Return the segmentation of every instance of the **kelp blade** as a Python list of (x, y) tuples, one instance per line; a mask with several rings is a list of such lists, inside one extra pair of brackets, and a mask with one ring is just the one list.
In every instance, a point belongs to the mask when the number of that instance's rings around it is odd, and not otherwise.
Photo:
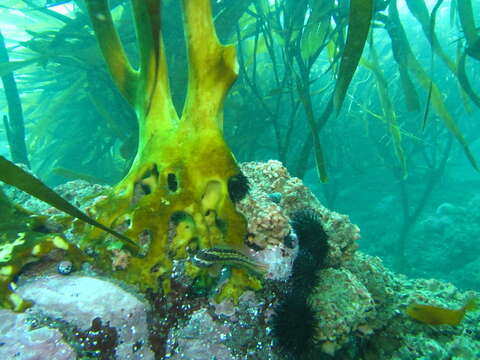
[(340, 65), (339, 73), (334, 93), (334, 107), (337, 113), (341, 107), (345, 97), (347, 89), (352, 79), (359, 62), (362, 53), (366, 42), (373, 14), (374, 0), (351, 0), (350, 5), (349, 25), (346, 42)]
[(363, 58), (361, 64), (370, 70), (374, 74), (376, 81), (379, 99), (382, 106), (383, 116), (388, 126), (388, 129), (394, 144), (394, 150), (403, 172), (403, 178), (407, 178), (408, 175), (406, 159), (403, 149), (400, 129), (396, 117), (395, 110), (388, 91), (388, 84), (383, 72), (379, 67), (378, 58), (373, 46), (371, 46), (371, 63), (364, 59)]
[(392, 48), (402, 49), (404, 60), (409, 70), (417, 78), (418, 82), (425, 90), (429, 91), (431, 85), (431, 95), (430, 99), (431, 105), (438, 115), (442, 120), (447, 128), (461, 145), (466, 156), (475, 170), (479, 171), (477, 163), (469, 147), (468, 143), (463, 135), (454, 118), (448, 110), (445, 104), (440, 90), (433, 79), (432, 80), (413, 54), (412, 50), (409, 43), (399, 16), (398, 10), (394, 1), (389, 5), (389, 17), (390, 23), (387, 24), (387, 30), (390, 36), (392, 43)]
[[(432, 11), (429, 24), (429, 30), (428, 34), (430, 43), (432, 48), (430, 56), (430, 78), (433, 79), (434, 69), (434, 39), (436, 39), (434, 31), (435, 28), (436, 14), (439, 8), (443, 1), (444, 0), (438, 0)], [(433, 88), (433, 83), (431, 79), (429, 87), (425, 106), (423, 116), (422, 127), (422, 131), (425, 129), (428, 118), (430, 107), (432, 90)], [(455, 72), (455, 68), (453, 71)], [(438, 39), (437, 44), (438, 46)]]
[(15, 71), (32, 64), (41, 60), (44, 57), (36, 57), (31, 59), (20, 61), (16, 61), (4, 62), (0, 63), (0, 77), (2, 77), (10, 73)]
[(427, 7), (424, 0), (406, 0), (407, 5), (412, 15), (416, 17), (420, 24), (432, 48), (432, 51), (436, 53), (445, 63), (454, 74), (456, 71), (456, 67), (455, 63), (451, 60), (443, 50), (441, 46), (435, 33), (436, 14), (443, 1), (444, 0), (437, 0), (432, 11), (431, 15), (429, 15)]
[(104, 225), (98, 222), (87, 215), (64, 199), (38, 179), (2, 156), (0, 156), (0, 180), (25, 192), (74, 217), (103, 230), (122, 240), (126, 248), (134, 254), (138, 254), (140, 248), (131, 239)]
[(461, 85), (464, 90), (468, 95), (473, 102), (480, 108), (480, 96), (477, 95), (474, 91), (467, 76), (465, 69), (466, 54), (465, 50), (460, 57), (458, 63), (458, 79)]
[(478, 60), (480, 60), (480, 35), (478, 35), (477, 26), (476, 28), (475, 21), (471, 0), (457, 0), (458, 12), (460, 21), (465, 37), (468, 46), (467, 49), (468, 54)]

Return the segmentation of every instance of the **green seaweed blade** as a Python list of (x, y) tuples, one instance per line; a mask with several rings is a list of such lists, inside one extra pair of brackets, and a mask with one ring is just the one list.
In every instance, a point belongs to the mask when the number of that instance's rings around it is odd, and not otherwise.
[(0, 77), (2, 77), (10, 73), (37, 62), (38, 62), (45, 57), (36, 57), (31, 59), (18, 61), (14, 61), (4, 62), (0, 63)]
[(349, 25), (347, 34), (347, 38), (344, 51), (341, 60), (338, 77), (334, 93), (334, 107), (338, 115), (338, 113), (342, 105), (349, 85), (357, 67), (366, 42), (373, 14), (374, 4), (374, 0), (351, 0), (350, 4)]
[(376, 80), (378, 94), (384, 118), (387, 124), (389, 132), (393, 141), (395, 154), (399, 162), (402, 169), (404, 179), (408, 177), (407, 163), (402, 144), (401, 133), (396, 117), (395, 109), (390, 97), (388, 89), (388, 83), (383, 72), (380, 68), (376, 51), (371, 44), (370, 50), (371, 60), (370, 62), (363, 58), (361, 64), (371, 71), (374, 75)]
[(401, 22), (395, 1), (389, 5), (390, 22), (387, 27), (392, 43), (392, 48), (396, 48), (401, 49), (407, 67), (417, 79), (419, 84), (427, 91), (431, 88), (430, 102), (433, 108), (444, 123), (446, 127), (451, 133), (462, 147), (465, 154), (474, 169), (478, 171), (479, 169), (475, 158), (469, 147), (468, 143), (453, 116), (449, 111), (445, 104), (440, 90), (433, 79), (428, 75), (414, 55), (406, 36), (405, 31)]
[(458, 0), (457, 4), (459, 17), (465, 37), (468, 46), (467, 49), (468, 54), (478, 60), (480, 60), (480, 35), (479, 35), (475, 24), (475, 20), (473, 14), (473, 9), (472, 5), (471, 0)]
[(480, 96), (477, 95), (474, 91), (467, 76), (465, 69), (466, 55), (467, 55), (465, 50), (460, 56), (459, 60), (458, 61), (458, 78), (461, 85), (464, 90), (469, 96), (472, 101), (480, 108)]
[(2, 156), (0, 156), (0, 180), (25, 192), (72, 216), (109, 233), (122, 240), (127, 249), (137, 254), (139, 249), (138, 245), (124, 235), (98, 222), (87, 215), (64, 199), (54, 191), (43, 183), (38, 179)]

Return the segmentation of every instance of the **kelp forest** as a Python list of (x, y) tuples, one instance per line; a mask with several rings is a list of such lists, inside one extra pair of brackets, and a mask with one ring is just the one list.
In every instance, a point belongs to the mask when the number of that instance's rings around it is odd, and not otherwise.
[[(364, 244), (380, 255), (390, 257), (402, 269), (410, 233), (435, 194), (441, 191), (442, 181), (451, 181), (461, 188), (464, 178), (453, 174), (468, 161), (472, 169), (478, 170), (477, 159), (471, 149), (478, 139), (477, 114), (480, 98), (475, 88), (480, 49), (480, 38), (475, 22), (475, 2), (470, 0), (444, 1), (375, 1), (373, 15), (362, 1), (339, 1), (215, 1), (212, 11), (220, 41), (237, 46), (239, 77), (226, 100), (224, 130), (226, 139), (239, 161), (278, 159), (296, 176), (305, 178), (329, 207), (357, 215), (363, 221), (370, 221), (347, 201), (362, 202), (364, 196), (373, 196), (372, 202), (379, 203), (390, 195), (396, 199), (394, 222), (396, 232), (388, 245), (395, 256), (373, 244)], [(2, 152), (14, 161), (31, 167), (47, 184), (55, 185), (70, 179), (85, 179), (98, 183), (115, 184), (126, 174), (136, 154), (139, 130), (133, 110), (115, 87), (103, 60), (84, 1), (26, 1), (4, 1), (2, 5), (1, 73), (5, 91), (3, 107)], [(178, 31), (181, 9), (176, 1), (164, 1), (162, 17), (173, 103), (176, 109), (182, 109), (186, 94), (187, 67), (183, 32)], [(112, 15), (126, 51), (133, 63), (138, 63), (129, 1), (111, 1)], [(341, 76), (356, 75), (347, 90), (348, 80), (339, 78), (342, 56), (349, 49)], [(337, 85), (345, 89), (343, 105), (332, 96)], [(365, 185), (370, 188), (382, 187), (377, 193), (361, 190)], [(477, 173), (465, 169), (468, 176), (473, 182)], [(365, 40), (361, 34), (371, 28)], [(380, 231), (392, 230), (391, 225)]]
[[(57, 247), (64, 249), (75, 268), (92, 259), (106, 275), (139, 288), (140, 293), (180, 294), (173, 279), (179, 261), (193, 257), (183, 270), (197, 296), (203, 296), (216, 285), (215, 301), (238, 301), (245, 292), (266, 289), (257, 266), (237, 250), (247, 241), (253, 250), (263, 247), (246, 208), (262, 200), (244, 200), (262, 182), (253, 164), (266, 162), (264, 174), (281, 162), (282, 169), (305, 184), (325, 208), (345, 215), (362, 230), (357, 246), (366, 255), (381, 258), (386, 269), (415, 278), (431, 278), (451, 282), (460, 289), (480, 291), (480, 193), (480, 0), (127, 0), (2, 0), (0, 6), (0, 117), (0, 180), (7, 184), (0, 187), (0, 231), (16, 236), (21, 232), (26, 240), (19, 251), (3, 257), (5, 267), (0, 267), (1, 306), (21, 311), (30, 306), (8, 285), (26, 265)], [(77, 237), (72, 246), (68, 235), (57, 236), (48, 219), (13, 207), (30, 199), (15, 187), (61, 211), (59, 223)], [(86, 207), (74, 197), (59, 196), (54, 190), (73, 181), (95, 184), (104, 194)], [(291, 190), (288, 196), (272, 187), (264, 199), (299, 210), (301, 190)], [(230, 269), (229, 277), (215, 285), (210, 271), (204, 269), (207, 259)], [(332, 355), (343, 348), (340, 340), (318, 340), (324, 353)], [(314, 266), (325, 271), (344, 262), (335, 260), (332, 252)], [(163, 354), (166, 334), (149, 339), (158, 358)], [(281, 321), (276, 331), (283, 350), (289, 347), (297, 356), (302, 345), (282, 341)], [(292, 228), (313, 220), (298, 220), (294, 212), (287, 214)], [(320, 290), (305, 285), (310, 295), (302, 295), (304, 303)], [(350, 253), (350, 245), (339, 246), (339, 252)], [(328, 227), (323, 214), (325, 233), (332, 236)], [(0, 232), (0, 243), (9, 240)], [(266, 175), (270, 180), (282, 175)]]

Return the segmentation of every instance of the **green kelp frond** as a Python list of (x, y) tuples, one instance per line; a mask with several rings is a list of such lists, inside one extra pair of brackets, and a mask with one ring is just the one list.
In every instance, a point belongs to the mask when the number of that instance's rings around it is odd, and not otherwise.
[(464, 152), (474, 169), (478, 171), (479, 169), (475, 158), (469, 147), (468, 143), (453, 116), (449, 111), (445, 104), (440, 90), (436, 83), (427, 73), (413, 54), (404, 29), (399, 17), (398, 10), (394, 1), (389, 6), (389, 19), (386, 23), (386, 28), (390, 36), (392, 43), (392, 48), (397, 50), (402, 57), (408, 69), (417, 79), (419, 83), (428, 92), (431, 85), (431, 104), (433, 108), (444, 123), (446, 128), (448, 129), (462, 147)]
[(32, 64), (36, 62), (39, 62), (43, 57), (39, 56), (31, 59), (20, 61), (14, 61), (4, 62), (0, 63), (0, 77), (4, 76), (10, 73)]
[(432, 51), (438, 55), (444, 62), (450, 70), (454, 73), (456, 72), (456, 65), (448, 56), (441, 47), (436, 34), (435, 33), (435, 24), (436, 14), (443, 0), (438, 0), (435, 5), (430, 16), (428, 9), (426, 5), (424, 0), (407, 0), (406, 2), (408, 7), (410, 11), (415, 17), (419, 22), (432, 48)]
[(338, 114), (345, 97), (347, 89), (352, 79), (359, 62), (362, 53), (366, 42), (373, 14), (374, 0), (351, 0), (350, 5), (349, 25), (348, 29), (347, 38), (340, 65), (339, 73), (334, 94), (334, 107)]
[(110, 233), (116, 237), (122, 240), (126, 248), (134, 254), (138, 254), (139, 248), (137, 244), (127, 237), (93, 219), (71, 204), (60, 196), (54, 191), (32, 175), (18, 166), (8, 160), (0, 155), (0, 180), (21, 190), (76, 218)]
[(379, 99), (382, 106), (383, 116), (388, 126), (388, 130), (393, 141), (395, 154), (399, 162), (403, 172), (403, 176), (405, 179), (408, 175), (406, 160), (401, 140), (401, 132), (396, 117), (395, 109), (390, 97), (388, 89), (388, 84), (383, 72), (380, 68), (376, 51), (371, 43), (370, 52), (371, 63), (364, 59), (362, 59), (362, 65), (369, 69), (374, 74), (376, 81)]
[(459, 18), (460, 20), (467, 44), (467, 53), (472, 57), (480, 61), (480, 35), (479, 35), (475, 24), (475, 20), (473, 14), (473, 10), (471, 0), (458, 0), (457, 2)]
[(467, 54), (465, 50), (460, 56), (458, 60), (458, 74), (457, 72), (458, 79), (462, 87), (472, 101), (480, 108), (480, 96), (475, 93), (473, 89), (467, 76), (467, 74), (465, 70), (466, 56)]

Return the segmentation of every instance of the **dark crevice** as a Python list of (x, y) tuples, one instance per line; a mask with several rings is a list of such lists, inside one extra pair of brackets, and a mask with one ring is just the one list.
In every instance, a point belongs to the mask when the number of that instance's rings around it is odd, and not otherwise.
[(154, 164), (152, 168), (152, 173), (156, 178), (157, 179), (158, 179), (160, 174), (159, 173), (158, 168), (156, 164)]
[(171, 215), (170, 220), (175, 226), (177, 225), (188, 218), (190, 218), (190, 215), (187, 213), (183, 211), (176, 211)]
[(145, 195), (149, 195), (151, 193), (151, 189), (149, 185), (141, 183), (140, 186), (141, 184), (142, 191), (143, 191)]
[(172, 173), (169, 173), (167, 176), (167, 183), (168, 189), (172, 192), (176, 192), (178, 189), (178, 181), (176, 175)]
[(218, 217), (216, 217), (215, 222), (216, 226), (221, 232), (226, 233), (227, 227), (227, 223), (223, 220)]

